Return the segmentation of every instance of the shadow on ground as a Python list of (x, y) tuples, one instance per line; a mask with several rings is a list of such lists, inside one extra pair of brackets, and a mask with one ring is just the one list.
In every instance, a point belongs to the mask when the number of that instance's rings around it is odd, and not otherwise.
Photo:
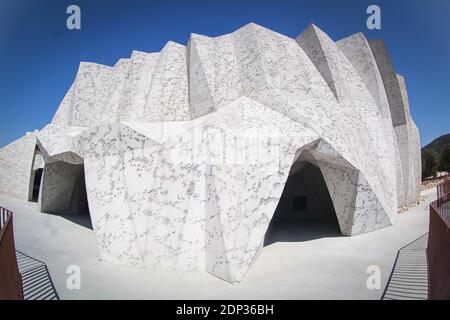
[(270, 225), (268, 230), (267, 230), (264, 242), (265, 247), (277, 242), (301, 242), (330, 237), (340, 237), (341, 233), (338, 226), (334, 222), (318, 221), (292, 221), (281, 221)]
[(88, 213), (84, 214), (78, 214), (80, 213), (72, 214), (62, 214), (44, 213), (46, 214), (55, 215), (53, 216), (58, 216), (73, 223), (91, 230), (93, 230), (92, 222), (91, 221), (90, 216)]
[(26, 300), (59, 300), (59, 297), (53, 283), (47, 267), (45, 263), (21, 252), (16, 250), (17, 261), (22, 280), (22, 288), (25, 301)]
[(388, 282), (382, 297), (382, 300), (426, 300), (428, 297), (428, 267), (426, 250), (428, 241), (428, 233), (427, 233), (403, 247), (399, 250)]

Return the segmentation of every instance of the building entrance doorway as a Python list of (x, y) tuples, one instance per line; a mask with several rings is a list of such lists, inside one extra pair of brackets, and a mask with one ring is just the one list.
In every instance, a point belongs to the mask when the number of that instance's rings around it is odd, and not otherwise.
[(325, 181), (319, 168), (308, 161), (299, 160), (294, 163), (291, 169), (279, 202), (265, 236), (264, 247), (276, 242), (295, 242), (306, 241), (326, 237), (333, 237), (340, 236), (341, 233), (332, 200), (328, 191)]

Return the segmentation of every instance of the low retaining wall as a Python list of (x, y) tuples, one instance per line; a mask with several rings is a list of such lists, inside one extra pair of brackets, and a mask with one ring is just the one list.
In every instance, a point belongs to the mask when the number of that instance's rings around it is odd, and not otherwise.
[(0, 300), (22, 300), (23, 298), (21, 275), (20, 275), (17, 262), (15, 248), (13, 230), (13, 215), (10, 211), (0, 207), (0, 285)]
[(430, 204), (430, 212), (429, 235), (427, 252), (429, 269), (429, 299), (450, 299), (450, 180), (446, 179), (442, 184), (438, 185), (438, 199), (434, 202)]

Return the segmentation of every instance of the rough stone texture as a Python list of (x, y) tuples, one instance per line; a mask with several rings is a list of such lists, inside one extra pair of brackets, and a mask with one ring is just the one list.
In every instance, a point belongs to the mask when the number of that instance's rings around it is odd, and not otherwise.
[(369, 44), (362, 33), (358, 33), (336, 42), (338, 47), (350, 62), (358, 73), (364, 83), (378, 106), (384, 120), (384, 124), (386, 129), (386, 144), (395, 146), (390, 149), (394, 152), (393, 156), (395, 160), (397, 179), (397, 203), (399, 207), (405, 205), (407, 201), (405, 197), (402, 166), (395, 133), (392, 122), (388, 99), (384, 87), (383, 80), (379, 71), (376, 61)]
[(395, 70), (386, 48), (382, 40), (370, 40), (369, 44), (375, 57), (384, 85), (389, 103), (389, 107), (390, 111), (401, 160), (401, 167), (404, 187), (397, 192), (405, 200), (400, 202), (399, 206), (411, 203), (417, 199), (420, 193), (421, 166), (420, 141), (419, 131), (410, 114), (409, 104), (405, 82), (402, 76), (396, 74)]
[(25, 136), (15, 141), (0, 149), (0, 193), (13, 198), (27, 201), (29, 196), (29, 189), (30, 179), (33, 163), (33, 159), (36, 142), (35, 133), (27, 133)]
[(83, 201), (84, 195), (82, 191), (85, 186), (84, 179), (83, 165), (75, 165), (61, 161), (56, 162), (47, 163), (44, 168), (42, 183), (40, 192), (42, 193), (41, 200), (41, 208), (42, 212), (59, 214), (82, 213), (87, 210), (83, 206), (86, 201)]
[[(85, 179), (90, 215), (102, 257), (107, 260), (148, 268), (178, 270), (202, 269), (229, 282), (241, 281), (258, 256), (268, 227), (278, 203), (292, 166), (302, 161), (310, 162), (320, 169), (335, 210), (341, 233), (348, 236), (372, 231), (393, 224), (397, 218), (397, 207), (418, 198), (420, 178), (420, 154), (417, 128), (411, 118), (404, 80), (395, 73), (384, 46), (368, 42), (361, 33), (335, 42), (313, 24), (294, 40), (255, 24), (249, 24), (230, 34), (214, 38), (192, 34), (186, 47), (169, 41), (160, 53), (133, 52), (129, 59), (120, 59), (114, 67), (81, 62), (76, 78), (50, 124), (38, 133), (36, 142), (45, 162), (39, 202), (43, 211), (64, 213), (78, 210), (76, 200), (80, 193), (75, 186)], [(15, 176), (12, 170), (2, 170), (2, 176)], [(34, 144), (29, 157), (34, 154)]]

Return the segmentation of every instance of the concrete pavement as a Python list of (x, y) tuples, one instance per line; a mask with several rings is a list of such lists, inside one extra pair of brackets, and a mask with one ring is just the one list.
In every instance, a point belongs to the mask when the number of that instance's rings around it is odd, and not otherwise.
[[(46, 263), (56, 288), (61, 299), (380, 299), (392, 269), (398, 250), (402, 247), (428, 232), (428, 204), (436, 198), (434, 188), (421, 193), (426, 199), (418, 205), (399, 215), (397, 223), (390, 227), (369, 233), (351, 237), (338, 237), (332, 236), (300, 242), (276, 242), (265, 247), (255, 265), (241, 283), (232, 285), (201, 271), (185, 273), (168, 272), (139, 269), (105, 262), (100, 259), (92, 230), (62, 217), (38, 212), (36, 204), (18, 201), (6, 198), (0, 198), (0, 205), (14, 211), (14, 226), (16, 249)], [(69, 290), (66, 285), (67, 269), (69, 265), (79, 265), (81, 270), (81, 290)], [(381, 289), (368, 290), (366, 283), (368, 277), (367, 268), (372, 265), (379, 266), (381, 273)]]

